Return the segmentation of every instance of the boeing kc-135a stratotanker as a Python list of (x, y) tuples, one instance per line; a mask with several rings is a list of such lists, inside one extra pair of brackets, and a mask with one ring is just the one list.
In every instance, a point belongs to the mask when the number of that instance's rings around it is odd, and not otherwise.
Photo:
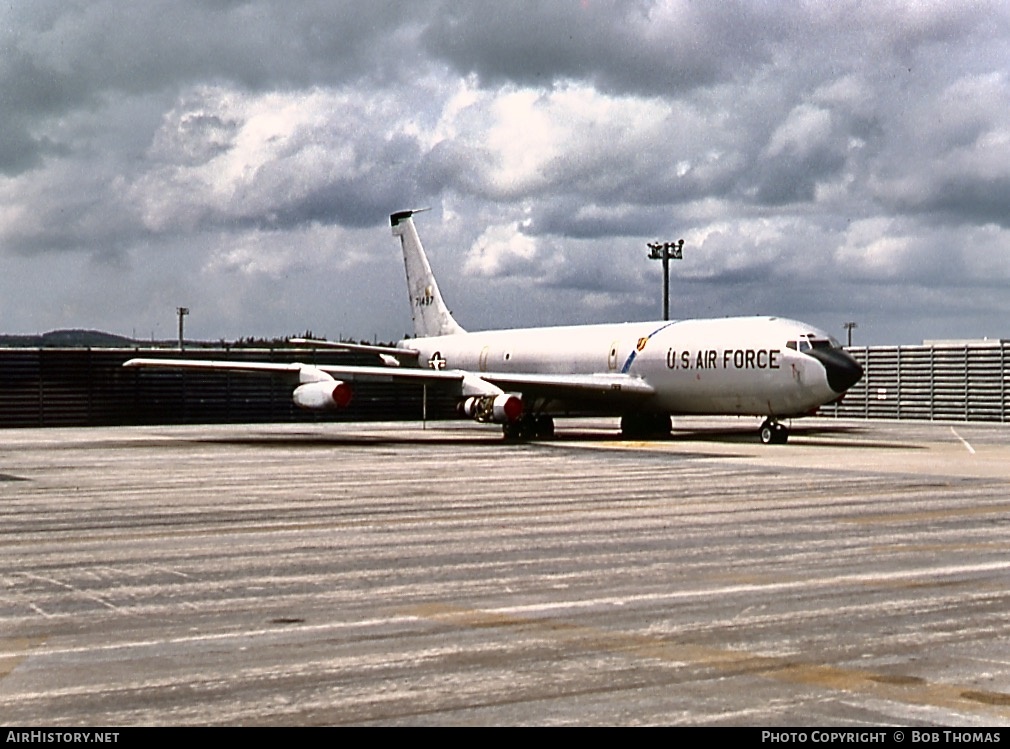
[(295, 386), (292, 399), (301, 407), (315, 410), (339, 408), (348, 404), (355, 381), (394, 381), (442, 387), (459, 399), (459, 412), (477, 422), (501, 424), (507, 439), (550, 438), (554, 432), (553, 414), (619, 415), (625, 436), (643, 437), (669, 435), (673, 415), (730, 415), (764, 417), (759, 436), (764, 443), (785, 443), (789, 434), (783, 421), (811, 414), (823, 405), (840, 399), (863, 375), (862, 367), (828, 334), (804, 323), (776, 317), (737, 317), (466, 332), (453, 318), (441, 295), (413, 221), (414, 210), (391, 214), (392, 233), (401, 241), (415, 336), (388, 347), (300, 340), (296, 343), (369, 352), (380, 358), (383, 366), (351, 366), (136, 358), (123, 366), (278, 372), (289, 374)]

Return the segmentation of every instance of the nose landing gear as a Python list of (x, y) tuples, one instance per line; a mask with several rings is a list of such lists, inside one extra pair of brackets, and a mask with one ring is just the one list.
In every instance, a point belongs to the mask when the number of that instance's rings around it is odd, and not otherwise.
[(788, 428), (773, 418), (768, 418), (762, 424), (759, 431), (760, 439), (763, 444), (784, 444), (788, 441), (789, 432)]

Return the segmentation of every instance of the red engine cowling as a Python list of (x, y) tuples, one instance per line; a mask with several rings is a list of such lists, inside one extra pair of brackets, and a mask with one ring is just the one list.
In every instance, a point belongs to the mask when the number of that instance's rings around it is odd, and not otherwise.
[(460, 409), (463, 414), (481, 423), (493, 423), (506, 424), (515, 422), (521, 418), (523, 410), (522, 400), (519, 396), (505, 393), (499, 395), (477, 396), (468, 398), (461, 402)]
[(347, 406), (351, 400), (352, 392), (350, 385), (344, 382), (332, 379), (328, 381), (311, 382), (298, 386), (293, 393), (293, 401), (299, 407), (308, 410), (330, 410)]

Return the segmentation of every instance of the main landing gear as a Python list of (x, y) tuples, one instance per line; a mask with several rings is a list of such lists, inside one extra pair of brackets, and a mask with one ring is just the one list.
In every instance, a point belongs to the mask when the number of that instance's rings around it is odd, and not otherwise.
[(762, 423), (759, 433), (762, 444), (784, 444), (788, 441), (789, 432), (788, 428), (773, 418), (768, 418)]
[(555, 430), (553, 418), (545, 414), (524, 414), (516, 421), (503, 424), (503, 433), (506, 440), (548, 439), (554, 436)]
[(621, 419), (621, 428), (622, 436), (626, 439), (669, 439), (672, 427), (670, 415), (665, 414), (642, 413), (627, 413)]

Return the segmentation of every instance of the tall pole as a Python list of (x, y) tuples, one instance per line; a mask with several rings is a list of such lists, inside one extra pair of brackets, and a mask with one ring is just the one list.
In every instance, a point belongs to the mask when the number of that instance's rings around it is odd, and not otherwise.
[(184, 317), (189, 314), (189, 308), (183, 307), (177, 307), (178, 321), (178, 342), (180, 351), (184, 350)]
[(669, 256), (665, 251), (662, 257), (663, 277), (663, 320), (665, 321), (669, 320)]
[(649, 259), (658, 259), (662, 261), (663, 273), (663, 321), (669, 320), (669, 260), (674, 259), (682, 259), (684, 240), (680, 238), (679, 242), (655, 242), (646, 244), (650, 249)]
[(843, 323), (843, 328), (847, 329), (847, 347), (851, 348), (852, 344), (852, 330), (858, 326), (856, 322), (851, 321)]

